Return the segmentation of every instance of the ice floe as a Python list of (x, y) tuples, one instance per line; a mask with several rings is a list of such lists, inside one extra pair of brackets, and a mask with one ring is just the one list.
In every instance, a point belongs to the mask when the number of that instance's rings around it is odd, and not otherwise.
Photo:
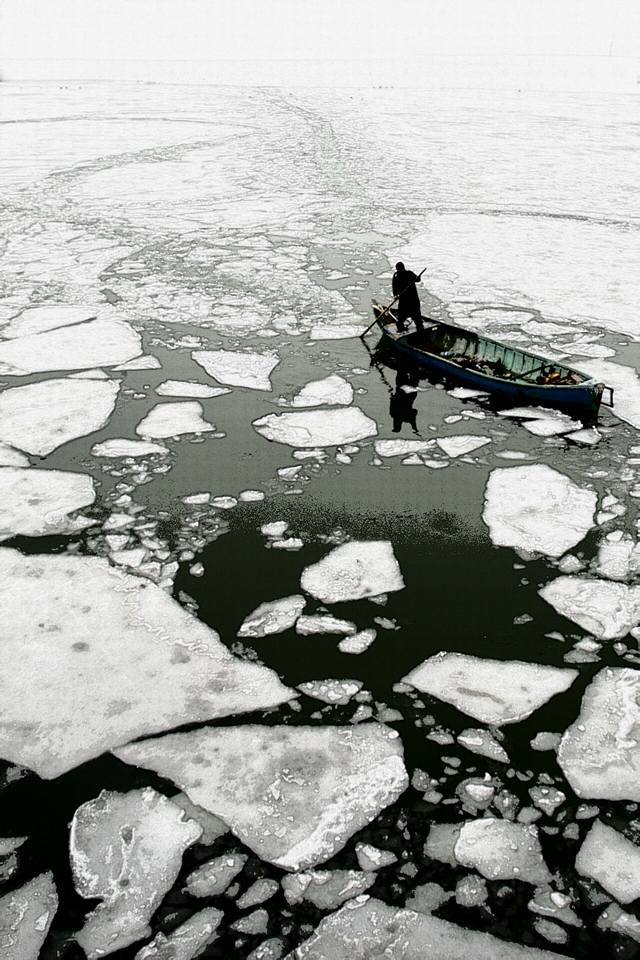
[(298, 873), (283, 877), (282, 884), (285, 898), (290, 905), (307, 899), (321, 910), (334, 910), (346, 901), (362, 894), (376, 881), (375, 873), (341, 869), (328, 871), (321, 870)]
[(580, 431), (582, 425), (580, 421), (573, 420), (567, 416), (555, 416), (527, 420), (522, 425), (527, 431), (537, 436), (548, 437), (560, 435)]
[(462, 731), (457, 738), (458, 742), (468, 750), (478, 755), (487, 757), (501, 763), (509, 763), (509, 759), (508, 755), (495, 738), (489, 731), (478, 728), (470, 728)]
[(0, 898), (0, 948), (3, 960), (37, 960), (58, 907), (58, 897), (52, 873), (44, 873), (15, 890), (11, 891)]
[(214, 351), (194, 351), (191, 355), (193, 360), (197, 363), (214, 379), (223, 384), (257, 390), (270, 391), (272, 387), (270, 376), (280, 360), (279, 355), (273, 352), (256, 353), (222, 350)]
[(599, 546), (595, 566), (595, 573), (603, 577), (614, 580), (625, 580), (637, 576), (640, 572), (640, 545), (629, 536), (619, 530), (608, 533)]
[(343, 653), (358, 655), (362, 653), (369, 648), (376, 638), (377, 634), (376, 630), (372, 628), (368, 628), (345, 638), (339, 642), (338, 649)]
[(285, 960), (333, 960), (347, 956), (352, 960), (370, 960), (374, 957), (386, 957), (407, 960), (426, 960), (427, 956), (450, 960), (560, 960), (560, 954), (507, 942), (490, 934), (461, 927), (448, 921), (406, 909), (390, 906), (365, 894), (348, 902), (337, 911), (324, 918), (310, 937), (285, 958)]
[(323, 405), (350, 405), (353, 399), (353, 389), (350, 383), (339, 375), (333, 374), (322, 379), (309, 382), (292, 398), (291, 405), (295, 407), (311, 407)]
[(253, 426), (257, 432), (268, 440), (301, 448), (335, 446), (358, 441), (377, 434), (377, 424), (358, 407), (352, 406), (337, 410), (287, 412), (278, 414), (269, 414), (254, 421)]
[(580, 487), (563, 474), (542, 463), (524, 466), (493, 469), (486, 485), (483, 519), (488, 526), (492, 542), (497, 545), (558, 557), (581, 541), (595, 523), (596, 493)]
[(390, 851), (384, 850), (376, 847), (370, 844), (361, 842), (356, 844), (355, 851), (359, 866), (364, 871), (376, 871), (392, 864), (398, 861), (396, 855)]
[(184, 851), (199, 839), (202, 830), (193, 820), (185, 820), (183, 810), (151, 787), (123, 793), (104, 791), (95, 799), (84, 803), (74, 814), (70, 834), (70, 858), (76, 890), (84, 898), (102, 900), (74, 936), (90, 960), (121, 949), (149, 935), (151, 917), (178, 876)]
[(180, 786), (195, 803), (221, 817), (240, 840), (264, 859), (292, 872), (317, 865), (342, 848), (349, 838), (397, 799), (409, 783), (402, 758), (402, 743), (395, 732), (376, 723), (345, 727), (253, 726), (208, 728), (128, 745), (115, 753), (123, 761), (152, 769)]
[(617, 934), (627, 937), (640, 944), (640, 920), (632, 914), (626, 912), (621, 909), (618, 904), (612, 903), (605, 908), (598, 919), (597, 924), (600, 929), (608, 931), (610, 930)]
[(450, 652), (441, 652), (426, 660), (404, 677), (403, 681), (430, 695), (451, 704), (461, 711), (484, 723), (499, 725), (517, 722), (524, 719), (554, 696), (567, 690), (579, 673), (575, 670), (518, 661), (502, 661)]
[(582, 798), (640, 801), (640, 745), (634, 731), (640, 728), (640, 671), (628, 668), (607, 668), (596, 674), (584, 693), (579, 715), (563, 736), (558, 751), (558, 762), (575, 793)]
[(629, 903), (640, 897), (640, 846), (628, 839), (621, 833), (597, 819), (591, 827), (582, 844), (576, 857), (575, 866), (578, 873), (595, 880), (613, 897), (621, 903)]
[(362, 689), (362, 681), (338, 679), (326, 679), (306, 681), (298, 684), (298, 689), (302, 692), (311, 697), (333, 705), (344, 705)]
[(114, 438), (94, 445), (91, 449), (91, 454), (96, 457), (113, 458), (119, 458), (130, 457), (134, 458), (158, 455), (168, 455), (169, 449), (163, 445), (141, 440), (133, 440), (122, 438)]
[(220, 910), (210, 907), (196, 913), (167, 935), (160, 933), (147, 945), (136, 953), (135, 960), (194, 960), (201, 955), (208, 945), (212, 943), (217, 937), (217, 929), (224, 915)]
[(92, 478), (84, 474), (61, 471), (8, 466), (0, 468), (0, 542), (15, 535), (34, 536), (43, 536), (75, 533), (96, 522), (81, 515), (71, 517), (73, 513), (92, 504), (96, 496)]
[(374, 447), (377, 455), (384, 458), (407, 455), (425, 452), (435, 445), (435, 440), (421, 440), (399, 439), (391, 439), (375, 440)]
[(114, 409), (120, 385), (116, 380), (73, 380), (69, 378), (58, 378), (11, 388), (0, 392), (0, 440), (28, 453), (44, 457), (63, 444), (69, 441), (101, 429), (108, 421)]
[(358, 337), (366, 330), (366, 325), (340, 324), (318, 324), (312, 327), (309, 337), (312, 341), (348, 339)]
[(257, 638), (283, 632), (291, 628), (299, 618), (306, 604), (305, 598), (299, 594), (263, 603), (246, 618), (240, 627), (237, 634), (240, 637), (250, 637)]
[(111, 317), (100, 317), (88, 322), (58, 328), (37, 334), (31, 334), (10, 340), (0, 340), (0, 375), (20, 376), (39, 372), (63, 370), (75, 370), (120, 364), (137, 356), (141, 349), (140, 337), (127, 322)]
[(226, 890), (235, 878), (243, 869), (248, 859), (245, 854), (231, 853), (216, 857), (199, 867), (187, 876), (185, 890), (192, 896), (199, 898), (218, 896)]
[(162, 368), (160, 362), (155, 356), (147, 355), (142, 355), (127, 362), (116, 365), (113, 369), (116, 371), (139, 371)]
[(264, 902), (272, 897), (279, 891), (280, 887), (277, 881), (266, 878), (259, 878), (237, 899), (236, 903), (239, 909), (245, 909)]
[(561, 576), (553, 580), (539, 591), (540, 596), (547, 602), (561, 615), (575, 622), (601, 640), (607, 640), (623, 638), (640, 623), (640, 586), (632, 586), (607, 580), (576, 576)]
[(202, 399), (213, 398), (231, 393), (230, 389), (213, 387), (194, 381), (185, 381), (168, 379), (160, 383), (155, 389), (156, 393), (161, 396), (170, 396), (200, 398)]
[(327, 614), (319, 614), (315, 615), (304, 615), (299, 618), (296, 624), (296, 632), (302, 635), (327, 634), (334, 634), (343, 635), (354, 634), (357, 628), (353, 622), (337, 618)]
[[(105, 559), (64, 555), (24, 555), (6, 547), (0, 550), (0, 597), (6, 620), (3, 640), (6, 656), (0, 675), (3, 691), (0, 734), (0, 756), (35, 770), (43, 778), (53, 778), (83, 762), (133, 738), (192, 722), (273, 706), (289, 700), (297, 694), (282, 685), (273, 671), (234, 658), (213, 631), (188, 613), (155, 584), (111, 567)], [(36, 583), (38, 603), (25, 604), (24, 598), (33, 594)], [(20, 661), (21, 669), (17, 672), (10, 664)]]
[(203, 419), (203, 409), (199, 401), (185, 401), (181, 402), (168, 402), (156, 404), (136, 427), (136, 433), (144, 438), (161, 439), (187, 434), (209, 432), (215, 429), (213, 425)]
[(87, 307), (69, 304), (57, 304), (28, 308), (5, 324), (0, 327), (0, 339), (13, 339), (38, 334), (95, 319), (99, 311), (99, 307)]
[(640, 379), (636, 368), (604, 360), (590, 360), (580, 364), (583, 370), (614, 389), (613, 413), (618, 417), (636, 428), (640, 428)]
[(301, 588), (324, 603), (335, 603), (375, 596), (403, 589), (405, 585), (391, 542), (386, 541), (353, 541), (337, 547), (319, 561), (303, 570), (301, 581)]
[(456, 458), (468, 454), (491, 443), (491, 438), (480, 436), (451, 436), (443, 438), (437, 438), (436, 443), (449, 457)]
[(458, 863), (476, 869), (487, 879), (519, 879), (539, 886), (550, 882), (551, 875), (543, 858), (536, 827), (487, 817), (465, 822), (461, 827), (454, 849), (454, 856)]

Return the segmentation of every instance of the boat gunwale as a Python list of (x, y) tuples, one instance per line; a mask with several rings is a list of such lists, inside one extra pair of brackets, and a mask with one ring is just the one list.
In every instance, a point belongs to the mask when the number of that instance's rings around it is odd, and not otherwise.
[[(475, 376), (491, 381), (516, 387), (533, 388), (552, 391), (564, 391), (575, 390), (589, 385), (598, 386), (605, 386), (602, 382), (589, 377), (575, 368), (561, 362), (555, 361), (519, 347), (509, 345), (450, 322), (437, 320), (423, 315), (423, 319), (441, 327), (448, 327), (475, 336), (480, 340), (505, 348), (515, 350), (541, 361), (546, 365), (554, 365), (575, 374), (581, 378), (580, 383), (568, 384), (538, 384), (534, 382), (525, 380), (512, 380), (484, 372), (470, 369)], [(415, 346), (408, 342), (409, 333), (395, 337), (377, 315), (376, 321), (382, 332), (392, 343), (397, 344), (401, 342), (410, 348), (412, 352), (421, 354), (445, 364), (458, 371), (467, 371), (462, 365), (439, 354), (430, 352)], [(375, 301), (372, 301), (374, 311), (387, 309)]]

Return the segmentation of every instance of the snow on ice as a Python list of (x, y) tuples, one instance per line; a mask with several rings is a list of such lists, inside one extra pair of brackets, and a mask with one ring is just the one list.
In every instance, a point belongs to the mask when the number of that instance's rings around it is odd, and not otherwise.
[(87, 900), (97, 898), (102, 901), (89, 915), (75, 938), (91, 960), (124, 948), (150, 934), (149, 921), (179, 874), (184, 851), (198, 840), (202, 831), (195, 821), (185, 819), (183, 810), (151, 787), (123, 793), (104, 791), (95, 799), (82, 804), (75, 812), (70, 831), (70, 858), (76, 891)]
[(203, 409), (199, 401), (186, 401), (182, 402), (168, 402), (156, 404), (136, 427), (136, 433), (144, 438), (161, 439), (187, 434), (209, 432), (215, 429), (213, 425), (203, 419)]
[(303, 570), (301, 581), (301, 588), (324, 603), (335, 603), (375, 596), (403, 589), (405, 585), (391, 542), (386, 541), (353, 541), (337, 547), (319, 561)]
[[(0, 549), (0, 596), (6, 620), (4, 635), (5, 658), (0, 670), (3, 694), (0, 710), (0, 756), (35, 770), (41, 777), (52, 778), (130, 739), (188, 723), (281, 704), (297, 694), (282, 685), (272, 670), (235, 659), (212, 630), (193, 617), (153, 583), (112, 568), (105, 559), (64, 555), (22, 556), (17, 550)], [(34, 603), (24, 603), (24, 597), (35, 595)]]
[(58, 907), (58, 897), (52, 873), (44, 873), (0, 898), (0, 948), (3, 960), (37, 960)]
[(576, 870), (582, 875), (595, 880), (613, 897), (620, 902), (626, 904), (636, 900), (640, 895), (640, 846), (628, 839), (621, 833), (597, 819), (591, 827), (578, 852), (575, 863)]
[(254, 421), (253, 426), (257, 432), (268, 440), (299, 448), (336, 446), (355, 442), (377, 434), (377, 423), (364, 414), (360, 408), (353, 406), (338, 410), (304, 411), (269, 414)]
[(87, 475), (63, 471), (6, 466), (0, 468), (0, 542), (17, 534), (27, 536), (41, 536), (59, 534), (70, 534), (86, 528), (96, 522), (80, 515), (75, 518), (69, 515), (93, 503), (96, 496), (92, 478)]
[(291, 405), (295, 407), (311, 407), (323, 405), (351, 405), (353, 398), (353, 389), (350, 383), (340, 376), (333, 374), (322, 379), (309, 382), (292, 398)]
[(270, 375), (281, 360), (275, 352), (256, 353), (222, 350), (216, 351), (194, 351), (191, 358), (197, 363), (214, 379), (223, 384), (257, 390), (270, 391), (272, 387)]
[(261, 858), (292, 872), (317, 865), (341, 849), (352, 835), (376, 817), (406, 789), (408, 781), (402, 757), (402, 744), (396, 732), (374, 722), (353, 727), (317, 726), (247, 726), (207, 728), (132, 744), (114, 751), (121, 760), (151, 769), (174, 782), (198, 805), (223, 818), (233, 833)]
[(557, 694), (567, 690), (579, 673), (575, 670), (518, 661), (502, 661), (449, 652), (440, 652), (425, 661), (402, 679), (421, 691), (453, 705), (459, 710), (484, 723), (499, 725), (521, 721)]
[(554, 608), (559, 614), (573, 621), (601, 640), (609, 640), (623, 638), (640, 622), (640, 586), (631, 586), (621, 583), (592, 578), (568, 575), (557, 577), (539, 591), (540, 596)]
[(246, 618), (240, 627), (237, 634), (240, 637), (250, 637), (257, 638), (283, 632), (291, 628), (299, 618), (306, 604), (305, 598), (299, 594), (263, 603)]
[(493, 544), (559, 557), (567, 550), (579, 543), (593, 526), (597, 499), (595, 492), (579, 487), (563, 474), (546, 465), (535, 464), (523, 466), (493, 469), (486, 487), (483, 520), (487, 524)]

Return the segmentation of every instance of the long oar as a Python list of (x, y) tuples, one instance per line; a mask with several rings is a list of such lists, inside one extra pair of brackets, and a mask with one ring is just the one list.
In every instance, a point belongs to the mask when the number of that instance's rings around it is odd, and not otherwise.
[[(412, 282), (399, 294), (398, 294), (379, 316), (378, 315), (360, 336), (362, 340), (369, 332), (393, 306), (406, 291), (410, 289)], [(419, 280), (426, 270), (425, 266), (418, 276)]]

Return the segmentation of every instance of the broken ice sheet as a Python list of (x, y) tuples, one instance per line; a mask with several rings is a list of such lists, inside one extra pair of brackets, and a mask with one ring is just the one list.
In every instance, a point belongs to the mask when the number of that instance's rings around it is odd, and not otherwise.
[(291, 406), (298, 407), (311, 407), (323, 405), (350, 405), (353, 399), (353, 389), (350, 383), (341, 376), (334, 374), (321, 379), (309, 382), (292, 398)]
[(492, 542), (497, 545), (558, 557), (581, 541), (595, 523), (595, 511), (597, 499), (596, 492), (579, 487), (565, 475), (545, 465), (535, 464), (508, 468), (497, 468), (492, 471), (486, 486), (483, 519), (488, 526)]
[(8, 466), (0, 468), (0, 542), (18, 534), (25, 536), (41, 536), (73, 533), (92, 525), (94, 521), (82, 516), (72, 517), (71, 514), (93, 503), (96, 496), (92, 478), (87, 475), (63, 471)]
[(580, 576), (560, 576), (553, 580), (539, 591), (539, 595), (561, 615), (573, 621), (601, 640), (609, 640), (623, 638), (640, 623), (640, 586), (631, 586), (621, 583)]
[(44, 873), (0, 898), (0, 946), (3, 960), (37, 960), (58, 907), (58, 897), (52, 873)]
[(306, 604), (305, 598), (299, 594), (263, 603), (246, 618), (238, 630), (237, 636), (257, 638), (283, 632), (291, 628), (300, 616)]
[(377, 434), (377, 424), (358, 407), (352, 406), (337, 410), (303, 411), (269, 414), (253, 421), (253, 427), (262, 436), (268, 440), (301, 448), (335, 446), (358, 441)]
[[(296, 692), (282, 685), (273, 671), (234, 658), (213, 631), (188, 613), (155, 584), (111, 567), (105, 559), (64, 555), (24, 555), (5, 547), (0, 550), (0, 602), (6, 618), (3, 640), (6, 657), (0, 667), (3, 695), (0, 707), (0, 756), (35, 770), (41, 777), (52, 778), (130, 739), (187, 723), (278, 705), (296, 696)], [(37, 602), (25, 603), (24, 598), (32, 595), (37, 583)], [(11, 666), (18, 660), (21, 666), (19, 672)]]
[(273, 352), (256, 353), (222, 350), (215, 351), (194, 351), (191, 356), (212, 378), (223, 384), (258, 390), (270, 391), (272, 388), (270, 375), (280, 361), (279, 355)]
[(482, 722), (498, 726), (523, 720), (554, 696), (567, 690), (578, 675), (578, 671), (519, 661), (501, 661), (456, 653), (440, 652), (422, 663), (401, 679), (419, 690), (453, 705), (459, 710)]
[(188, 381), (168, 379), (160, 383), (155, 389), (156, 393), (161, 396), (170, 396), (200, 398), (202, 399), (219, 397), (231, 393), (230, 389), (213, 387), (194, 381)]
[(136, 427), (136, 433), (143, 438), (162, 439), (187, 434), (209, 432), (215, 429), (213, 425), (203, 419), (203, 409), (199, 401), (185, 401), (181, 402), (168, 402), (156, 404)]
[(304, 569), (301, 578), (301, 588), (324, 603), (335, 603), (375, 596), (403, 589), (405, 585), (391, 542), (386, 541), (353, 541), (337, 547), (316, 563)]
[(85, 322), (96, 318), (100, 307), (88, 307), (69, 304), (57, 304), (27, 308), (7, 323), (0, 327), (0, 338), (5, 339), (12, 339), (41, 333), (54, 329)]
[(202, 830), (195, 821), (185, 820), (183, 810), (151, 787), (122, 793), (103, 790), (97, 798), (81, 805), (74, 814), (69, 838), (70, 858), (76, 890), (85, 899), (99, 898), (101, 902), (89, 915), (75, 938), (91, 960), (124, 948), (150, 934), (149, 921), (179, 874), (184, 851), (199, 839)]
[(153, 770), (177, 784), (194, 803), (221, 817), (240, 840), (263, 859), (288, 870), (304, 869), (325, 861), (344, 846), (348, 839), (398, 798), (408, 785), (401, 742), (395, 731), (373, 722), (355, 727), (317, 726), (246, 726), (207, 728), (135, 743), (115, 751), (120, 760)]

